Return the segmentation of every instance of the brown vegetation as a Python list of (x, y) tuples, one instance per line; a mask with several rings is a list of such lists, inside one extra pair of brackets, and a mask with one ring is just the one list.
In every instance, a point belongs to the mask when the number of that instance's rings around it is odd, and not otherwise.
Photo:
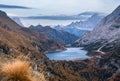
[(52, 61), (52, 65), (50, 70), (51, 74), (50, 81), (118, 81), (120, 80), (119, 76), (120, 74), (119, 70), (120, 64), (120, 59), (119, 52), (117, 52), (111, 51), (113, 52), (109, 52), (103, 55), (103, 53), (101, 57), (101, 58), (94, 57), (94, 58), (82, 60), (72, 61)]
[(1, 69), (3, 73), (4, 73), (8, 80), (19, 81), (32, 81), (31, 72), (31, 71), (30, 67), (28, 63), (24, 61), (23, 62), (19, 60), (16, 60), (11, 63), (7, 63), (3, 64), (2, 68)]
[(28, 60), (28, 57), (22, 56), (23, 58), (23, 60), (21, 60), (21, 56), (15, 59), (12, 59), (8, 61), (3, 63), (4, 64), (0, 64), (1, 68), (0, 69), (0, 78), (1, 80), (0, 81), (46, 81), (44, 74), (45, 73), (39, 73), (36, 69), (36, 71), (32, 69), (31, 65), (30, 67), (30, 62), (26, 60)]

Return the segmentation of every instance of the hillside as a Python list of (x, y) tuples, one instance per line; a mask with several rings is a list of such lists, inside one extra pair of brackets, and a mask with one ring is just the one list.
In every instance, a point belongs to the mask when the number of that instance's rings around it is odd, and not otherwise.
[[(3, 77), (3, 75), (1, 75), (2, 74), (1, 72), (1, 68), (3, 65), (3, 63), (8, 62), (12, 62), (12, 58), (14, 60), (15, 58), (21, 55), (22, 57), (22, 55), (26, 56), (29, 55), (31, 60), (29, 61), (34, 63), (33, 67), (36, 65), (41, 65), (43, 61), (44, 62), (45, 61), (49, 63), (48, 58), (41, 52), (37, 49), (36, 49), (32, 43), (35, 41), (31, 40), (30, 40), (24, 36), (19, 34), (13, 33), (15, 32), (8, 31), (0, 27), (0, 76), (0, 80), (3, 81), (5, 80), (2, 80), (1, 79), (2, 77), (3, 79), (7, 77)], [(40, 71), (46, 72), (46, 69), (44, 67), (41, 67), (37, 66), (42, 70)], [(23, 60), (25, 59), (21, 58), (23, 62)], [(10, 65), (9, 68), (11, 68)], [(16, 68), (17, 70), (19, 69), (17, 68)], [(42, 69), (44, 68), (44, 70)], [(6, 81), (8, 81), (7, 79)], [(39, 75), (39, 72), (38, 73)]]
[(94, 49), (96, 50), (100, 48), (101, 46), (101, 50), (105, 50), (104, 51), (109, 49), (110, 50), (119, 50), (119, 46), (120, 42), (119, 39), (120, 41), (120, 5), (119, 7), (115, 9), (112, 13), (104, 18), (97, 26), (93, 31), (86, 33), (78, 40), (76, 42), (74, 45), (77, 46), (84, 46), (89, 49), (92, 50), (90, 49)]
[[(120, 6), (118, 6), (114, 11), (103, 19), (102, 20), (93, 31), (86, 33), (78, 40), (72, 45), (75, 46), (79, 46), (77, 47), (81, 46), (85, 48), (83, 49), (89, 50), (88, 55), (92, 57), (91, 61), (93, 60), (95, 64), (92, 65), (96, 65), (96, 69), (102, 70), (104, 69), (105, 70), (101, 73), (99, 73), (99, 76), (105, 76), (103, 80), (101, 81), (119, 81), (120, 79), (119, 77), (120, 73)], [(107, 75), (104, 73), (105, 72), (110, 72)], [(101, 80), (97, 80), (95, 81), (99, 81)], [(99, 70), (95, 71), (97, 72)], [(105, 78), (106, 76), (106, 80)], [(105, 71), (106, 70), (108, 71)], [(110, 78), (107, 78), (108, 77)]]
[[(4, 78), (3, 77), (5, 75), (1, 75), (2, 74), (1, 72), (1, 68), (3, 65), (1, 64), (9, 62), (11, 64), (13, 60), (14, 60), (18, 57), (21, 56), (25, 57), (23, 56), (29, 56), (29, 60), (31, 64), (30, 68), (31, 66), (34, 70), (34, 67), (38, 68), (36, 69), (35, 70), (37, 74), (34, 75), (36, 75), (41, 73), (42, 71), (43, 75), (43, 76), (47, 74), (48, 72), (48, 67), (46, 66), (50, 66), (51, 62), (49, 60), (43, 53), (45, 51), (52, 51), (58, 49), (59, 49), (63, 46), (58, 46), (60, 45), (56, 42), (55, 42), (47, 37), (46, 35), (38, 33), (34, 31), (27, 28), (20, 27), (20, 26), (13, 21), (7, 16), (5, 12), (1, 11), (0, 11), (0, 81), (2, 77), (4, 79), (5, 77)], [(25, 59), (21, 58), (22, 61), (25, 61), (23, 60)], [(22, 67), (18, 67), (15, 69), (20, 68)], [(12, 65), (11, 68), (13, 67), (14, 68)], [(47, 79), (46, 76), (45, 79)]]
[(51, 39), (50, 39), (45, 35), (41, 33), (36, 32), (28, 28), (22, 27), (20, 26), (15, 22), (9, 18), (5, 12), (0, 11), (0, 15), (1, 13), (0, 18), (0, 26), (6, 30), (9, 31), (13, 32), (19, 35), (23, 35), (30, 40), (34, 41), (33, 42), (34, 47), (37, 47), (39, 49), (43, 49), (40, 51), (44, 51), (42, 52), (47, 51), (54, 51), (58, 49), (63, 49), (63, 46), (58, 43), (55, 41)]
[[(33, 31), (30, 32), (30, 30), (26, 28), (30, 33), (25, 32), (27, 31), (24, 32), (23, 30), (24, 28), (21, 29), (21, 27), (13, 21), (7, 16), (5, 12), (1, 11), (0, 12), (0, 54), (4, 54), (16, 56), (21, 54), (25, 54), (25, 55), (29, 54), (36, 57), (39, 56), (39, 58), (47, 59), (45, 55), (42, 53), (42, 49), (39, 45), (38, 47), (37, 45), (40, 40), (38, 39), (39, 40), (37, 43), (37, 37), (36, 39), (34, 35), (37, 34), (38, 34), (38, 37), (40, 37), (40, 35), (40, 34)], [(41, 36), (43, 39), (41, 40), (45, 42), (48, 41), (50, 40), (46, 38), (45, 39), (44, 34), (43, 37)], [(30, 40), (30, 37), (34, 37), (32, 38)]]
[(40, 33), (42, 33), (46, 35), (51, 39), (56, 40), (54, 41), (58, 41), (64, 44), (71, 44), (77, 40), (78, 38), (78, 37), (74, 35), (64, 31), (59, 31), (58, 29), (58, 31), (54, 29), (50, 28), (52, 27), (46, 26), (44, 27), (40, 25), (36, 25), (38, 26), (30, 26), (29, 28), (36, 31)]

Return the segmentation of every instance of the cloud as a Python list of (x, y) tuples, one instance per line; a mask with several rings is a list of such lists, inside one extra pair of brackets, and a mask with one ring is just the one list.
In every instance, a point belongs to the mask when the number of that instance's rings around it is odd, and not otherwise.
[(85, 19), (95, 14), (99, 14), (101, 13), (93, 12), (85, 12), (81, 13), (77, 15), (54, 15), (44, 16), (46, 15), (38, 16), (34, 16), (22, 17), (20, 18), (31, 19), (36, 19), (34, 20), (38, 19), (42, 19), (53, 20), (80, 20)]
[[(120, 6), (120, 0), (23, 0), (25, 1), (21, 0), (0, 0), (0, 4), (13, 5), (21, 5), (22, 7), (27, 6), (27, 8), (29, 7), (33, 8), (31, 9), (26, 11), (26, 9), (22, 9), (24, 8), (18, 10), (12, 9), (7, 9), (6, 7), (6, 11), (10, 13), (14, 13), (20, 15), (26, 16), (27, 15), (36, 15), (40, 13), (40, 14), (47, 15), (58, 15), (62, 14), (71, 15), (87, 11), (93, 11), (98, 12), (111, 13), (119, 4)], [(5, 10), (4, 7), (3, 9)]]
[(28, 17), (24, 17), (22, 18), (33, 19), (42, 19), (55, 20), (79, 20), (79, 18), (72, 16), (30, 16)]
[(9, 9), (32, 9), (30, 7), (20, 6), (14, 5), (10, 5), (0, 4), (0, 8), (2, 8), (6, 9), (4, 8)]

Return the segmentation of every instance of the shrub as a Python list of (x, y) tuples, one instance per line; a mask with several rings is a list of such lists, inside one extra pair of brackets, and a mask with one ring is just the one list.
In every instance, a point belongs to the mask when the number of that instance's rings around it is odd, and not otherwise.
[(2, 65), (1, 70), (6, 77), (7, 81), (10, 81), (8, 80), (13, 81), (34, 81), (32, 80), (31, 71), (32, 71), (30, 67), (28, 62), (27, 61), (15, 60), (11, 62), (8, 62)]
[(36, 66), (37, 66), (36, 62), (30, 58), (32, 56), (28, 55), (23, 55), (21, 54), (16, 57), (13, 57), (9, 58), (6, 56), (7, 57), (0, 56), (0, 81), (47, 81), (46, 74), (47, 76), (46, 72), (41, 69), (41, 71), (38, 70), (40, 69), (34, 69), (36, 64)]

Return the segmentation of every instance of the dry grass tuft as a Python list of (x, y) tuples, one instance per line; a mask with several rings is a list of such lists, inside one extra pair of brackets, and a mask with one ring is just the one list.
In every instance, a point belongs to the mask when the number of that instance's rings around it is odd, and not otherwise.
[(1, 70), (5, 76), (7, 76), (8, 81), (9, 80), (16, 81), (32, 81), (31, 70), (31, 69), (28, 62), (19, 60), (14, 60), (16, 61), (6, 63), (4, 64), (3, 65), (1, 69)]
[[(20, 55), (20, 56), (10, 59), (8, 59), (8, 61), (7, 61), (0, 63), (0, 81), (46, 81), (46, 80), (44, 72), (40, 72), (37, 70), (32, 69), (32, 68), (34, 64), (31, 63), (35, 63), (31, 61), (33, 60), (30, 60), (29, 55), (25, 56), (24, 55)], [(2, 57), (1, 58), (2, 60)], [(6, 59), (7, 60), (7, 57)]]

